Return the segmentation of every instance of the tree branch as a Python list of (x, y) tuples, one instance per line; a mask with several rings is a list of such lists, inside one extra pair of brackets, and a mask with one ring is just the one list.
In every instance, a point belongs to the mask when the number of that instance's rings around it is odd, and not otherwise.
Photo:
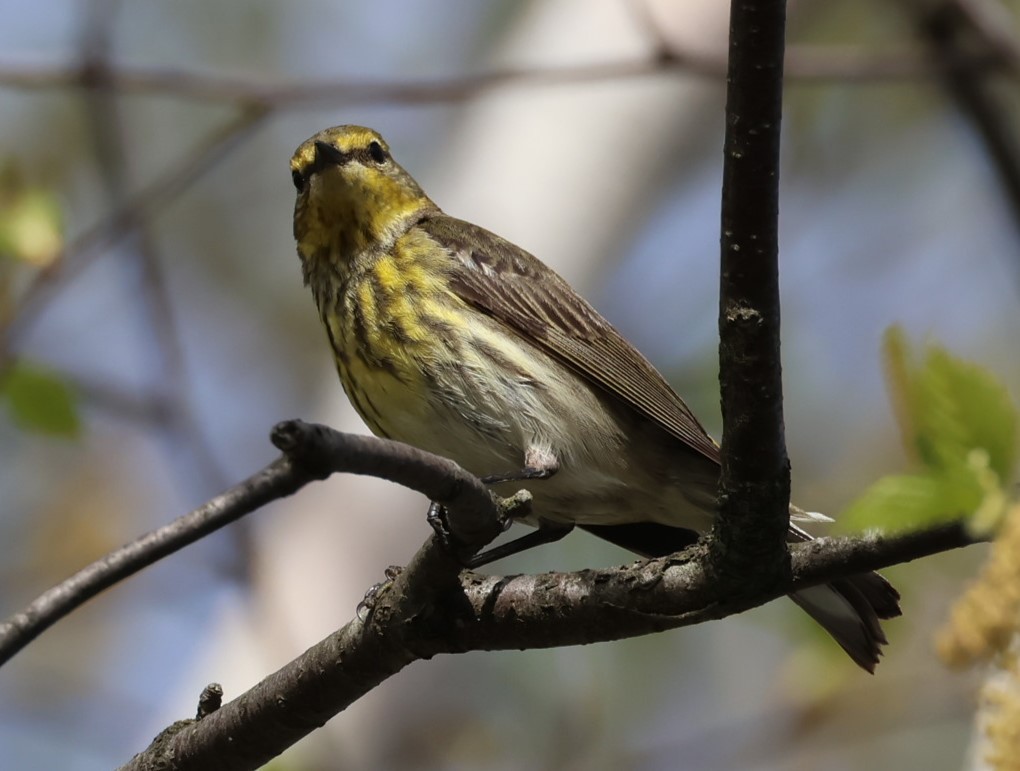
[[(500, 511), (494, 498), (480, 481), (449, 460), (388, 440), (340, 433), (326, 427), (291, 421), (278, 424), (273, 431), (273, 442), (285, 455), (199, 508), (109, 554), (42, 594), (25, 608), (0, 624), (0, 666), (54, 623), (108, 587), (276, 499), (289, 496), (309, 482), (340, 471), (359, 474), (372, 474), (421, 492), (448, 508), (450, 530), (466, 547), (479, 549), (502, 532)], [(447, 570), (454, 575), (460, 565), (450, 565)]]
[[(497, 577), (460, 571), (460, 562), (432, 536), (391, 583), (376, 595), (366, 616), (358, 615), (347, 625), (237, 699), (195, 721), (178, 721), (124, 768), (159, 769), (172, 757), (174, 769), (228, 769), (257, 768), (413, 661), (441, 653), (550, 647), (616, 640), (726, 617), (808, 586), (963, 546), (973, 541), (961, 524), (893, 537), (821, 539), (794, 547), (791, 574), (771, 585), (755, 584), (753, 591), (728, 592), (711, 571), (707, 547), (700, 544), (678, 555), (619, 568), (527, 576)], [(501, 530), (498, 503), (481, 482), (450, 461), (392, 441), (340, 433), (323, 426), (290, 421), (275, 426), (272, 441), (284, 454), (257, 474), (189, 514), (103, 558), (45, 594), (0, 626), (0, 662), (6, 661), (43, 630), (106, 587), (257, 508), (336, 471), (375, 475), (415, 489), (446, 506), (455, 536), (478, 549)]]
[(274, 500), (294, 493), (311, 479), (305, 472), (295, 466), (286, 458), (280, 458), (244, 481), (168, 525), (151, 532), (97, 560), (58, 585), (46, 591), (25, 608), (0, 624), (0, 666), (57, 621), (105, 589), (246, 514)]
[(793, 572), (784, 583), (736, 595), (725, 595), (706, 567), (706, 549), (700, 545), (672, 557), (612, 569), (502, 577), (463, 572), (458, 581), (449, 581), (449, 556), (431, 538), (379, 599), (367, 621), (357, 618), (218, 711), (199, 721), (180, 721), (171, 737), (165, 734), (122, 768), (133, 771), (159, 769), (171, 757), (176, 771), (253, 769), (261, 766), (411, 662), (439, 654), (483, 650), (514, 650), (605, 642), (686, 626), (739, 613), (793, 591), (865, 570), (880, 568), (973, 543), (965, 528), (957, 524), (903, 536), (821, 539), (793, 547)]
[(730, 48), (723, 169), (720, 308), (720, 377), (723, 424), (719, 513), (713, 531), (713, 561), (718, 578), (735, 591), (750, 584), (781, 582), (789, 577), (790, 566), (786, 543), (789, 526), (790, 471), (783, 430), (778, 253), (779, 160), (785, 18), (785, 0), (769, 0), (756, 3), (734, 0), (731, 6)]

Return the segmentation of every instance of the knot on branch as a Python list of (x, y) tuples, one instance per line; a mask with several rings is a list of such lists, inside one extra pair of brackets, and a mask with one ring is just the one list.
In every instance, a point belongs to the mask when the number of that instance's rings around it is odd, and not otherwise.
[(200, 720), (218, 710), (222, 705), (222, 701), (224, 693), (222, 686), (218, 683), (213, 682), (207, 685), (202, 691), (199, 697), (198, 705), (195, 719)]
[(314, 479), (322, 480), (328, 478), (336, 469), (336, 465), (331, 458), (330, 445), (328, 439), (330, 430), (324, 426), (316, 424), (310, 424), (300, 420), (288, 420), (276, 424), (271, 431), (271, 441), (294, 465)]

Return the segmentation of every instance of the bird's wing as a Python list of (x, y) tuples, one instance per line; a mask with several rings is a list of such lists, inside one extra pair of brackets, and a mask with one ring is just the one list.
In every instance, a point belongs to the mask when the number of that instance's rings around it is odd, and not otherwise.
[(459, 297), (513, 330), (596, 385), (712, 461), (719, 462), (719, 450), (689, 408), (662, 376), (622, 335), (556, 273), (519, 247), (484, 229), (443, 215), (434, 215), (418, 224), (456, 260), (450, 278), (452, 287)]

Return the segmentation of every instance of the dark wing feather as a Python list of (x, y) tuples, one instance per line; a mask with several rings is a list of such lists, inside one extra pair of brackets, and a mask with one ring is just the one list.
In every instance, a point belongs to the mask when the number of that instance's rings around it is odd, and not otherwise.
[(546, 352), (712, 461), (719, 462), (719, 449), (684, 402), (659, 373), (620, 333), (580, 296), (561, 277), (525, 251), (485, 229), (442, 215), (434, 215), (418, 224), (457, 261), (450, 277), (453, 290), (464, 300), (523, 336)]

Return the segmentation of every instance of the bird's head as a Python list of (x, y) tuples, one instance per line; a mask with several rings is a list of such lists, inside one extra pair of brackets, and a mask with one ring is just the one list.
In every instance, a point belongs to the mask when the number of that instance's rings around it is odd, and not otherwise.
[(303, 260), (322, 255), (325, 249), (333, 260), (348, 260), (365, 251), (389, 248), (393, 241), (424, 214), (437, 209), (412, 177), (392, 159), (386, 141), (373, 129), (352, 125), (343, 125), (323, 130), (300, 144), (290, 162), (292, 178), (297, 191), (294, 227), (299, 251)]

